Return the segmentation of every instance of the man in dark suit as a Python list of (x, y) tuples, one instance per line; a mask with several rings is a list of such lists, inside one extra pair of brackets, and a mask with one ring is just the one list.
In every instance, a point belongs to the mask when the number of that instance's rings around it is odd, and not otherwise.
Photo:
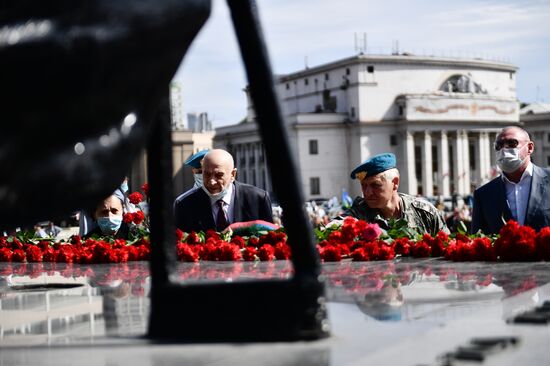
[(232, 156), (226, 150), (216, 149), (210, 151), (204, 156), (202, 166), (203, 186), (177, 202), (174, 209), (176, 227), (185, 232), (196, 231), (204, 231), (211, 229), (222, 232), (230, 223), (258, 220), (272, 222), (272, 211), (270, 198), (267, 192), (251, 185), (235, 181), (236, 170)]
[(534, 145), (526, 131), (519, 127), (505, 127), (496, 138), (495, 145), (497, 164), (502, 171), (501, 175), (474, 191), (474, 202), (471, 231), (473, 234), (480, 230), (486, 234), (497, 234), (501, 228), (508, 220), (513, 219), (521, 225), (531, 226), (537, 231), (546, 226), (550, 226), (550, 170), (546, 168), (541, 168), (533, 164), (530, 157), (534, 150)]

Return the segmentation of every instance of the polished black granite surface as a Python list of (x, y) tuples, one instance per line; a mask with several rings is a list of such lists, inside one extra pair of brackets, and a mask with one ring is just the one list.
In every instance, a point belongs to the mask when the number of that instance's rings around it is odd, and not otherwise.
[[(550, 343), (550, 326), (545, 324), (513, 324), (509, 322), (517, 315), (542, 305), (550, 298), (550, 263), (456, 263), (436, 259), (391, 261), (323, 263), (323, 275), (327, 284), (327, 296), (331, 337), (322, 341), (289, 343), (188, 345), (154, 343), (143, 337), (146, 333), (149, 309), (150, 276), (147, 262), (133, 262), (121, 264), (73, 265), (58, 263), (0, 263), (0, 365), (74, 365), (77, 358), (79, 364), (102, 365), (134, 364), (153, 365), (197, 364), (202, 365), (250, 364), (289, 365), (380, 365), (443, 365), (446, 361), (444, 355), (470, 343), (476, 337), (514, 336), (519, 344), (487, 355), (483, 364), (550, 364), (545, 345)], [(267, 278), (289, 278), (293, 272), (289, 261), (270, 262), (219, 262), (179, 263), (175, 275), (177, 281), (192, 283), (210, 281), (242, 281)], [(259, 328), (271, 319), (266, 312), (264, 319), (242, 319), (243, 322), (255, 322)], [(192, 317), (194, 314), (172, 314), (176, 317)], [(224, 311), (224, 304), (220, 300), (219, 311)]]

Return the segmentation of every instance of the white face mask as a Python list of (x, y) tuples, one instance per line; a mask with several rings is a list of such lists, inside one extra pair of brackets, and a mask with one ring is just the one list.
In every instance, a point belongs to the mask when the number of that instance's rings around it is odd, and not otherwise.
[(211, 199), (218, 200), (224, 197), (227, 192), (227, 188), (224, 188), (221, 192), (217, 193), (210, 193), (207, 188), (203, 185), (201, 185), (201, 187), (203, 190)]
[(194, 188), (198, 188), (202, 186), (203, 184), (203, 180), (202, 173), (200, 174), (194, 174), (194, 179), (195, 183), (194, 184)]
[(519, 153), (527, 144), (522, 147), (518, 149), (519, 148), (502, 148), (496, 152), (496, 161), (498, 166), (503, 172), (508, 173), (512, 173), (520, 168), (524, 163), (525, 159), (522, 160), (519, 156)]

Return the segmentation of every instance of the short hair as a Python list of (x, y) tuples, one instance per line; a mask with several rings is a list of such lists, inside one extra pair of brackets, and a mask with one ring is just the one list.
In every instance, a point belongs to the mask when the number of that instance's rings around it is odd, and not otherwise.
[(518, 130), (526, 136), (528, 141), (532, 141), (531, 138), (530, 134), (523, 128), (519, 126), (506, 126), (508, 127), (504, 127), (497, 135), (497, 139), (505, 131), (513, 129)]
[(383, 177), (383, 179), (387, 181), (391, 181), (395, 178), (400, 176), (399, 172), (397, 168), (392, 168), (385, 171), (381, 174), (381, 177)]

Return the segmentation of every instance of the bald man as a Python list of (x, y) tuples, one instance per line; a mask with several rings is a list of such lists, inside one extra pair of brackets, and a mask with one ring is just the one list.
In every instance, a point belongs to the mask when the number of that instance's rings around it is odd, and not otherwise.
[(258, 220), (272, 222), (272, 211), (270, 198), (267, 192), (251, 185), (241, 183), (235, 180), (237, 170), (234, 166), (233, 157), (227, 151), (220, 149), (215, 149), (210, 151), (204, 156), (202, 164), (203, 184), (200, 189), (196, 190), (175, 204), (175, 225), (184, 232), (213, 230), (222, 231), (231, 223)]
[(471, 231), (475, 233), (480, 230), (486, 234), (497, 234), (501, 228), (508, 220), (513, 219), (521, 225), (527, 225), (532, 227), (537, 231), (546, 226), (550, 226), (550, 170), (546, 168), (541, 168), (531, 163), (531, 155), (534, 150), (534, 144), (526, 131), (519, 127), (511, 126), (503, 129), (497, 136), (494, 146), (496, 153), (496, 162), (503, 174), (474, 191), (474, 202)]

